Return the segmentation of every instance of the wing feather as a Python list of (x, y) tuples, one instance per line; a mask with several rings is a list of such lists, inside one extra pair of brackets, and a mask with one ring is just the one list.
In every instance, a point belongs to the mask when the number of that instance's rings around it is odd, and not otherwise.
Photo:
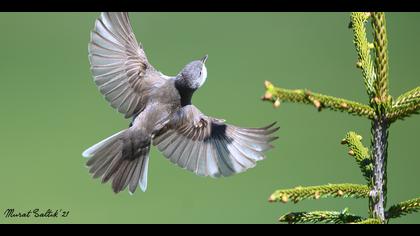
[(242, 128), (227, 124), (218, 119), (203, 115), (194, 105), (189, 105), (182, 108), (173, 120), (166, 125), (163, 129), (154, 136), (153, 143), (163, 154), (167, 158), (172, 162), (198, 175), (215, 177), (228, 176), (246, 171), (246, 170), (255, 166), (257, 161), (263, 160), (265, 156), (263, 153), (273, 147), (270, 143), (278, 137), (271, 136), (278, 128), (273, 128), (275, 123), (269, 125), (261, 128)]
[(167, 76), (156, 70), (148, 61), (145, 53), (142, 47), (136, 40), (129, 20), (128, 13), (124, 12), (103, 12), (96, 21), (94, 28), (91, 33), (91, 40), (88, 47), (91, 70), (95, 83), (105, 98), (110, 104), (114, 108), (121, 113), (127, 118), (132, 116), (143, 110), (149, 100), (150, 93), (153, 88), (158, 88), (165, 83)]

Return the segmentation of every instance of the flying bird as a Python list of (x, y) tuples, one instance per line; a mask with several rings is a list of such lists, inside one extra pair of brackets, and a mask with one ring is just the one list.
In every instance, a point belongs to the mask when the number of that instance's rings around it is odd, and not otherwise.
[(175, 164), (200, 176), (220, 177), (242, 172), (255, 166), (257, 161), (264, 159), (264, 152), (273, 147), (270, 142), (277, 139), (271, 135), (278, 130), (274, 123), (262, 128), (243, 128), (227, 124), (224, 120), (204, 115), (192, 102), (192, 97), (195, 91), (203, 85), (207, 77), (206, 61), (208, 56), (190, 62), (175, 76), (167, 76), (157, 70), (149, 63), (142, 45), (137, 42), (130, 23), (128, 13), (101, 13), (95, 24), (88, 47), (89, 57), (93, 79), (100, 92), (113, 108), (131, 120), (129, 127), (103, 140), (84, 151), (82, 155), (88, 159), (86, 164), (93, 178), (101, 178), (102, 183), (112, 182), (112, 188), (115, 194), (128, 188), (129, 193), (134, 193), (138, 185), (144, 192), (147, 187), (148, 164), (151, 145), (155, 146), (165, 157)]

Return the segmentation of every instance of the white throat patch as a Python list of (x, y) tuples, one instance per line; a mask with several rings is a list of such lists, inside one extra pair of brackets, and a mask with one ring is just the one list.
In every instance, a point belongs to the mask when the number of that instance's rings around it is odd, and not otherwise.
[(204, 63), (202, 68), (200, 82), (200, 87), (205, 83), (207, 76), (207, 70), (205, 65)]

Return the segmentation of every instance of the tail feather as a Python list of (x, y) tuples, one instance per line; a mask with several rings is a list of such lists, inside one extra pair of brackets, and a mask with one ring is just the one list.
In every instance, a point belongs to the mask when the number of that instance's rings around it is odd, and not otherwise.
[(147, 182), (148, 168), (148, 164), (149, 160), (148, 155), (150, 148), (150, 146), (147, 151), (147, 158), (143, 158), (141, 166), (141, 170), (140, 173), (141, 173), (139, 181), (139, 185), (142, 191), (145, 192), (147, 188)]
[(144, 151), (145, 153), (145, 158), (138, 159), (137, 161), (137, 165), (132, 175), (132, 177), (130, 181), (129, 182), (129, 194), (133, 194), (136, 189), (136, 186), (139, 185), (141, 190), (145, 192), (147, 188), (147, 180), (148, 170), (149, 154), (150, 146)]
[[(93, 160), (93, 158), (90, 159), (87, 164), (88, 166), (92, 166), (89, 172), (93, 174), (93, 178), (97, 178), (104, 175), (112, 161), (118, 153), (120, 151), (116, 148), (112, 147), (108, 149), (108, 152), (106, 152), (102, 155), (97, 154), (99, 155), (95, 156), (99, 159), (97, 159), (96, 163), (93, 162), (89, 163), (90, 160)], [(114, 146), (116, 146), (115, 143)], [(101, 158), (98, 157), (103, 157)]]
[[(91, 173), (93, 178), (101, 177), (103, 183), (112, 182), (112, 188), (115, 193), (122, 191), (128, 187), (129, 193), (133, 194), (139, 185), (142, 191), (146, 191), (147, 185), (147, 172), (150, 147), (150, 142), (146, 147), (138, 146), (141, 144), (135, 142), (130, 138), (131, 134), (129, 128), (113, 135), (96, 144), (84, 151), (82, 155), (87, 158), (89, 158), (86, 164), (89, 168), (89, 172)], [(124, 150), (139, 150), (135, 152), (124, 152)]]
[(83, 157), (88, 158), (92, 157), (96, 153), (101, 150), (105, 150), (104, 149), (103, 147), (111, 143), (114, 143), (122, 134), (125, 130), (123, 130), (105, 139), (89, 148), (85, 150), (82, 154)]

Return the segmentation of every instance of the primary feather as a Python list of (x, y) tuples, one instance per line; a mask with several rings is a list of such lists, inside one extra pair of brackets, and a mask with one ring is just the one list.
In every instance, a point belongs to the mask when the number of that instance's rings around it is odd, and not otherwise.
[(137, 42), (131, 27), (127, 12), (113, 13), (104, 13), (95, 21), (95, 26), (91, 34), (91, 40), (88, 48), (92, 74), (95, 82), (100, 91), (113, 108), (124, 114), (126, 118), (133, 116), (143, 110), (150, 98), (150, 94), (152, 90), (162, 85), (168, 77), (155, 69), (148, 61), (145, 52)]

